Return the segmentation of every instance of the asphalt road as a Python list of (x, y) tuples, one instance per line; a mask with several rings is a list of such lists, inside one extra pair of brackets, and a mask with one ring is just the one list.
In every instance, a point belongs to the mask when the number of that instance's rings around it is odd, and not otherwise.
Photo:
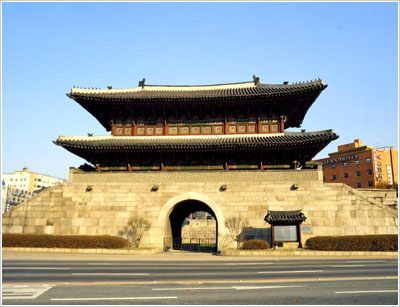
[(2, 292), (2, 304), (51, 305), (61, 304), (72, 305), (130, 305), (134, 304), (165, 305), (248, 305), (356, 305), (398, 305), (398, 259), (369, 258), (355, 259), (270, 259), (259, 257), (244, 260), (228, 259), (224, 257), (205, 258), (200, 255), (189, 259), (170, 257), (166, 260), (155, 259), (151, 260), (112, 260), (108, 258), (104, 260), (19, 260), (3, 259)]

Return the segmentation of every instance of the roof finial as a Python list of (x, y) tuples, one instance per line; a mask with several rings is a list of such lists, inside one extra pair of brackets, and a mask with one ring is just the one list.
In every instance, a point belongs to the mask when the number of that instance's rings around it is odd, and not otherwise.
[(260, 83), (260, 78), (255, 75), (253, 75), (253, 79), (256, 86), (257, 85)]
[(139, 81), (138, 86), (141, 87), (142, 87), (142, 90), (144, 88), (145, 84), (145, 79), (144, 77), (142, 81)]

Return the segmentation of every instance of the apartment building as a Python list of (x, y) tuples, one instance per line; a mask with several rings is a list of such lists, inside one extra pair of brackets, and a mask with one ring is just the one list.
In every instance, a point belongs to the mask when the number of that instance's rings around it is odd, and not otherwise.
[(35, 191), (39, 191), (51, 186), (62, 185), (66, 185), (66, 180), (57, 178), (52, 176), (41, 174), (33, 172), (30, 172), (28, 168), (24, 168), (20, 171), (17, 171), (11, 174), (2, 174), (2, 213), (6, 212), (12, 207), (17, 205), (32, 197), (35, 193)]

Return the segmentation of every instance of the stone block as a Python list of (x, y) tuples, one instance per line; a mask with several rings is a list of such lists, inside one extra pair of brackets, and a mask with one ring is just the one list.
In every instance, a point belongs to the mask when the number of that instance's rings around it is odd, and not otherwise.
[(47, 221), (47, 218), (36, 218), (32, 219), (27, 219), (29, 220), (28, 225), (43, 226), (45, 226)]
[(106, 217), (104, 218), (99, 220), (99, 226), (101, 227), (106, 226), (110, 226), (114, 224), (114, 220), (115, 219)]
[(70, 209), (66, 209), (66, 215), (65, 213), (66, 218), (76, 218), (78, 215), (78, 211), (74, 210), (74, 208)]
[(72, 220), (74, 219), (70, 218), (60, 218), (59, 221), (60, 221), (60, 225), (64, 226), (65, 227), (71, 227), (72, 225)]
[(355, 219), (357, 216), (357, 211), (355, 210), (351, 210), (350, 213), (350, 218), (351, 218)]
[(54, 226), (45, 226), (43, 230), (43, 233), (46, 234), (54, 234)]
[(325, 212), (322, 210), (315, 210), (311, 211), (308, 213), (314, 217), (319, 218), (323, 218), (325, 216)]
[(12, 218), (2, 219), (7, 221), (7, 223), (5, 224), (2, 225), (9, 225), (22, 226), (26, 225), (26, 218), (16, 218), (10, 217)]
[(33, 226), (29, 225), (31, 226), (24, 226), (23, 229), (23, 233), (30, 234), (35, 234), (37, 233), (36, 228), (37, 230), (37, 227), (32, 225)]
[(13, 225), (16, 223), (13, 220), (13, 218), (4, 218), (3, 216), (2, 221), (2, 228), (4, 233), (5, 226)]
[(8, 228), (8, 233), (23, 233), (23, 226), (12, 226)]
[(65, 218), (67, 214), (67, 212), (65, 211), (54, 211), (50, 213), (49, 216), (49, 217), (60, 218)]

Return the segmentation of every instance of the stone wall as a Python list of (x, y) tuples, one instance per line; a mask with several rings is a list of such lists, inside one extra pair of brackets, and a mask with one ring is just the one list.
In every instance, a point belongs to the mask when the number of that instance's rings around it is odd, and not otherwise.
[(71, 168), (69, 182), (71, 184), (120, 184), (121, 182), (128, 183), (146, 182), (154, 184), (167, 184), (173, 182), (205, 182), (209, 183), (228, 182), (244, 183), (245, 182), (280, 182), (285, 183), (290, 182), (294, 183), (299, 182), (317, 181), (322, 180), (322, 169), (286, 170), (238, 170), (222, 171), (218, 170), (206, 171), (146, 171), (124, 172), (84, 172), (77, 169)]
[[(33, 233), (99, 235), (117, 235), (126, 225), (131, 217), (136, 216), (144, 217), (152, 223), (151, 229), (144, 234), (140, 245), (158, 248), (163, 248), (164, 237), (171, 237), (169, 217), (176, 204), (189, 199), (205, 203), (215, 214), (218, 227), (218, 244), (220, 249), (234, 246), (229, 231), (225, 226), (225, 221), (232, 217), (246, 218), (256, 232), (264, 233), (269, 226), (264, 220), (267, 210), (302, 210), (307, 218), (302, 236), (304, 242), (308, 237), (324, 235), (383, 234), (398, 234), (398, 216), (397, 211), (370, 197), (344, 184), (322, 184), (322, 170), (236, 171), (166, 172), (98, 173), (83, 173), (72, 168), (69, 186), (51, 188), (3, 215), (3, 233)], [(226, 190), (219, 190), (222, 185), (226, 185)], [(297, 184), (297, 189), (293, 189), (293, 184)]]
[(183, 226), (182, 229), (182, 237), (183, 239), (190, 238), (212, 240), (214, 241), (216, 238), (215, 231), (216, 233), (216, 221), (213, 219), (192, 219), (194, 220), (190, 220), (189, 224)]
[(361, 191), (367, 196), (385, 204), (395, 209), (399, 208), (398, 207), (398, 200), (397, 191), (394, 189), (359, 189), (357, 190)]

